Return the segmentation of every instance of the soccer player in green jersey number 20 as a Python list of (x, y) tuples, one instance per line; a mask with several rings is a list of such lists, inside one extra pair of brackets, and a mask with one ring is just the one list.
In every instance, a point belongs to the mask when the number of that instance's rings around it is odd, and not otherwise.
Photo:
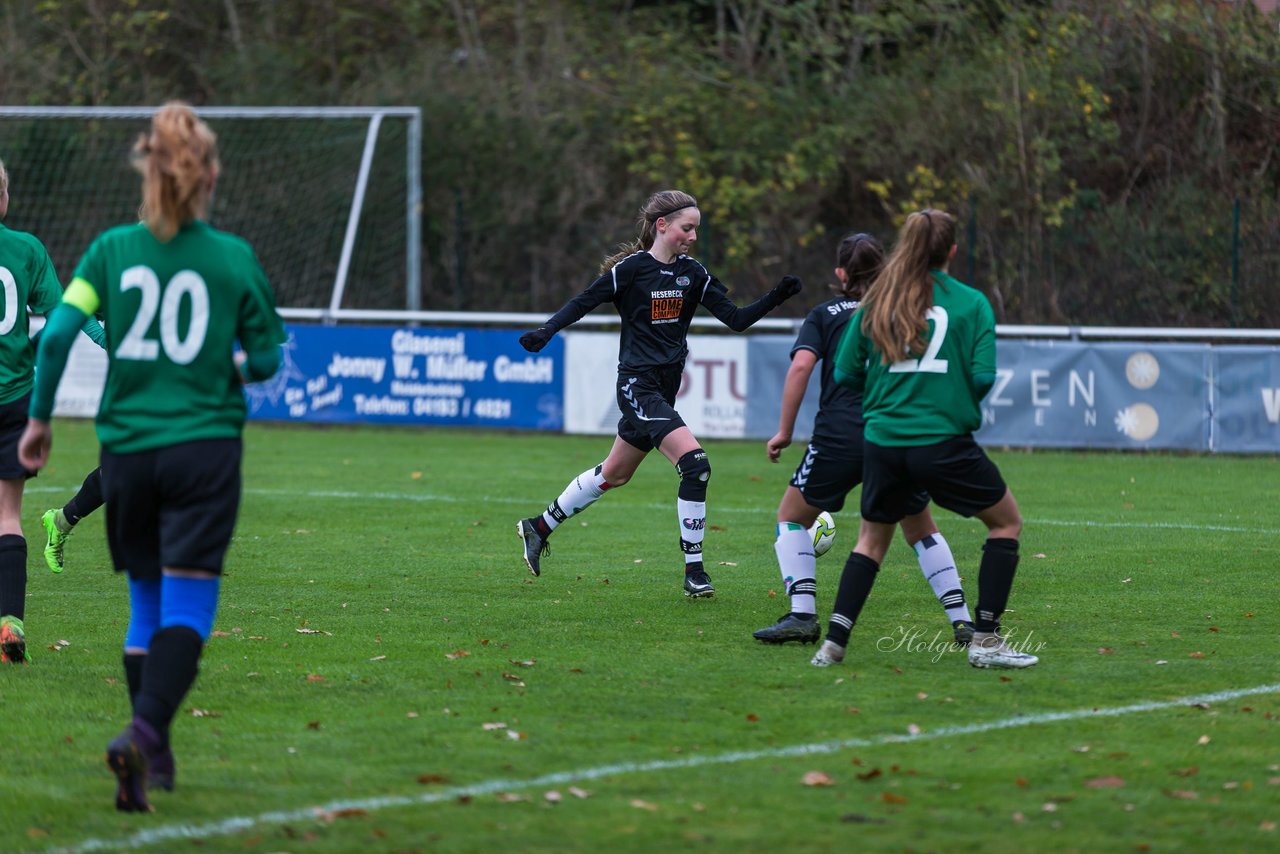
[(90, 244), (59, 307), (51, 316), (39, 349), (37, 380), (20, 454), (24, 464), (36, 469), (46, 464), (52, 439), (49, 421), (54, 392), (65, 367), (70, 340), (85, 318), (100, 310), (108, 331), (108, 374), (97, 419), (109, 547), (115, 569), (128, 574), (131, 610), (124, 642), (124, 669), (132, 704), (132, 722), (108, 745), (107, 761), (118, 781), (116, 807), (123, 811), (149, 811), (148, 787), (172, 788), (175, 770), (169, 726), (196, 677), (202, 649), (212, 630), (224, 557), (232, 536), (240, 498), (241, 435), (247, 411), (241, 383), (268, 378), (278, 369), (284, 332), (267, 278), (246, 241), (210, 227), (204, 220), (219, 168), (215, 135), (186, 104), (171, 102), (160, 108), (134, 148), (135, 165), (142, 174), (142, 222), (109, 229)]
[(811, 660), (816, 667), (842, 662), (851, 630), (867, 598), (892, 540), (894, 527), (911, 509), (912, 496), (924, 489), (936, 504), (967, 517), (976, 516), (989, 528), (979, 572), (975, 630), (967, 655), (974, 667), (1022, 668), (1036, 664), (1039, 659), (1005, 642), (998, 633), (1017, 567), (1022, 520), (1015, 500), (996, 467), (971, 435), (981, 424), (980, 402), (995, 382), (995, 317), (984, 295), (952, 278), (946, 270), (955, 253), (955, 219), (944, 211), (929, 209), (909, 215), (900, 231), (897, 244), (848, 325), (835, 360), (835, 380), (863, 392), (864, 440), (862, 519), (857, 545), (843, 572), (825, 642)]
[[(36, 473), (18, 460), (18, 441), (24, 428), (34, 377), (35, 353), (29, 337), (28, 309), (42, 315), (56, 307), (63, 294), (47, 250), (34, 235), (0, 226), (0, 661), (16, 664), (26, 664), (25, 612), (27, 547), (20, 521), (25, 481)], [(9, 179), (5, 165), (0, 161), (0, 221), (7, 215), (9, 204)], [(101, 325), (90, 316), (79, 325), (100, 346), (105, 339)]]

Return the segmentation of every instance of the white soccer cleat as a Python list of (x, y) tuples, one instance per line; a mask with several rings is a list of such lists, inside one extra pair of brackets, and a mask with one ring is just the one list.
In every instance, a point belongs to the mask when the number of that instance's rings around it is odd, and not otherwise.
[(826, 639), (810, 661), (811, 665), (817, 667), (828, 667), (842, 663), (845, 653), (845, 648)]
[(1018, 669), (1029, 667), (1038, 663), (1038, 657), (1018, 650), (1008, 645), (1004, 639), (994, 634), (975, 634), (968, 648), (968, 659), (971, 666), (979, 668)]

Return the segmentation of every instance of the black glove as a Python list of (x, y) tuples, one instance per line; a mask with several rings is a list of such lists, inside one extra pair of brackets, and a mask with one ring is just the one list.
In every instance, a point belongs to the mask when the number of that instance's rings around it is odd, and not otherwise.
[(801, 279), (792, 275), (785, 275), (779, 282), (770, 292), (770, 294), (775, 305), (779, 305), (788, 299), (800, 293), (803, 287)]
[(540, 351), (552, 337), (553, 333), (545, 327), (540, 327), (537, 329), (526, 333), (519, 338), (519, 342), (523, 348), (527, 351), (536, 353)]

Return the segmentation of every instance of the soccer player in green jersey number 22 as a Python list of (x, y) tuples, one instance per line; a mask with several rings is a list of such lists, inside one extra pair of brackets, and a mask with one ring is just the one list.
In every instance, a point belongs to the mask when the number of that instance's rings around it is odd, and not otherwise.
[(278, 369), (284, 332), (269, 283), (250, 246), (237, 236), (215, 230), (204, 221), (219, 168), (215, 135), (188, 105), (172, 102), (160, 108), (134, 148), (135, 165), (142, 174), (142, 222), (109, 229), (90, 244), (60, 305), (52, 314), (39, 349), (37, 380), (20, 454), (24, 464), (36, 469), (46, 464), (51, 444), (50, 413), (56, 385), (64, 370), (71, 337), (86, 317), (100, 310), (108, 331), (108, 374), (97, 419), (109, 549), (115, 569), (128, 575), (131, 606), (122, 659), (132, 706), (132, 721), (108, 746), (107, 761), (117, 780), (116, 807), (122, 811), (149, 811), (148, 787), (172, 788), (175, 770), (169, 726), (195, 679), (202, 649), (212, 630), (224, 557), (232, 536), (240, 498), (241, 437), (247, 409), (241, 384), (270, 377)]
[(695, 197), (677, 189), (654, 193), (640, 210), (638, 239), (605, 261), (596, 279), (537, 329), (520, 336), (520, 344), (530, 352), (539, 352), (554, 335), (606, 301), (615, 304), (621, 325), (616, 393), (621, 415), (614, 444), (604, 461), (574, 478), (543, 513), (517, 522), (525, 562), (534, 576), (541, 574), (540, 561), (552, 532), (566, 519), (586, 509), (606, 492), (627, 482), (654, 447), (673, 464), (680, 479), (677, 506), (684, 563), (683, 593), (692, 598), (709, 598), (715, 591), (703, 562), (707, 488), (712, 469), (707, 455), (674, 406), (688, 353), (688, 330), (700, 304), (732, 330), (742, 332), (803, 288), (799, 278), (787, 275), (771, 290), (745, 307), (739, 307), (728, 297), (726, 287), (687, 253), (696, 241), (702, 217)]
[[(840, 512), (849, 493), (862, 482), (864, 446), (861, 394), (834, 381), (834, 356), (865, 289), (881, 269), (884, 253), (880, 242), (867, 233), (854, 233), (843, 238), (837, 248), (835, 274), (839, 283), (836, 297), (815, 306), (805, 318), (791, 352), (791, 363), (784, 382), (778, 432), (765, 444), (768, 457), (774, 463), (791, 443), (798, 412), (814, 367), (821, 361), (820, 401), (809, 444), (780, 502), (777, 515), (777, 536), (774, 547), (791, 607), (774, 625), (757, 630), (752, 636), (767, 643), (816, 642), (822, 630), (816, 615), (816, 559), (809, 529), (821, 511)], [(921, 570), (942, 605), (956, 645), (966, 645), (972, 636), (973, 626), (950, 548), (928, 511), (929, 496), (924, 492), (914, 495), (901, 524), (905, 539), (915, 550)]]
[[(27, 574), (27, 547), (20, 521), (25, 481), (36, 473), (18, 460), (18, 442), (23, 430), (34, 378), (35, 352), (30, 341), (28, 309), (42, 315), (56, 307), (63, 294), (47, 250), (34, 235), (0, 226), (0, 661), (17, 664), (28, 662), (24, 621)], [(7, 215), (9, 204), (9, 179), (5, 165), (0, 161), (0, 221)], [(79, 325), (100, 346), (104, 340), (104, 330), (92, 316)]]
[(967, 517), (975, 516), (989, 528), (979, 571), (975, 629), (967, 655), (974, 667), (1022, 668), (1036, 664), (1039, 659), (1006, 643), (998, 632), (1016, 571), (1022, 519), (1013, 496), (996, 467), (971, 435), (981, 424), (980, 402), (995, 382), (995, 320), (986, 296), (951, 277), (946, 270), (955, 253), (955, 219), (944, 211), (929, 209), (909, 215), (900, 231), (897, 244), (848, 325), (835, 360), (835, 380), (862, 391), (865, 424), (860, 536), (841, 578), (826, 639), (811, 661), (817, 667), (842, 662), (851, 632), (893, 538), (894, 527), (911, 509), (913, 496), (924, 489), (936, 504)]

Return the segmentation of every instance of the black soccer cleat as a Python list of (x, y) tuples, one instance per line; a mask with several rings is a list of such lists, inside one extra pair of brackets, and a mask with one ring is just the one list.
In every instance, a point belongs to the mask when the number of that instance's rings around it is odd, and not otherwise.
[(523, 553), (524, 559), (530, 571), (535, 577), (540, 575), (540, 557), (549, 553), (549, 543), (538, 531), (533, 518), (519, 520), (517, 524), (517, 533), (523, 543)]
[(974, 636), (975, 627), (973, 622), (964, 620), (958, 620), (953, 622), (953, 631), (954, 643), (960, 647), (968, 647)]
[(821, 629), (816, 615), (800, 615), (789, 612), (781, 617), (774, 625), (755, 631), (753, 637), (767, 644), (781, 644), (792, 641), (809, 644), (815, 643), (820, 639)]
[(147, 770), (151, 757), (160, 751), (160, 740), (154, 729), (144, 720), (136, 718), (107, 746), (106, 759), (109, 768), (115, 774), (118, 784), (115, 802), (118, 812), (151, 812), (152, 808), (147, 798)]
[(710, 578), (703, 568), (698, 568), (686, 572), (683, 586), (684, 596), (691, 598), (706, 598), (714, 596), (715, 590)]

